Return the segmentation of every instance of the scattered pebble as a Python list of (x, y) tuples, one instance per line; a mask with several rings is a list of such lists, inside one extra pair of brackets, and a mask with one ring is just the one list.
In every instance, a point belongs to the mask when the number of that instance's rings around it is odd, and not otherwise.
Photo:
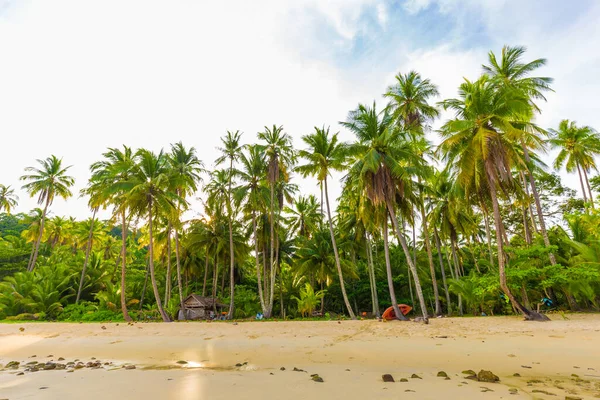
[(382, 378), (383, 382), (396, 382), (391, 374), (385, 374), (381, 376), (383, 377)]
[(408, 379), (404, 378), (402, 378), (398, 381), (401, 382), (408, 382)]
[(437, 373), (437, 377), (441, 377), (448, 378), (448, 376), (446, 372), (444, 371), (440, 371)]
[(281, 367), (280, 369), (281, 371), (285, 371), (286, 370), (285, 367)]
[(477, 375), (477, 380), (481, 382), (485, 382), (494, 383), (500, 381), (499, 377), (492, 373), (491, 371), (481, 370)]
[(411, 377), (413, 379), (422, 379), (421, 377), (416, 374), (412, 374)]

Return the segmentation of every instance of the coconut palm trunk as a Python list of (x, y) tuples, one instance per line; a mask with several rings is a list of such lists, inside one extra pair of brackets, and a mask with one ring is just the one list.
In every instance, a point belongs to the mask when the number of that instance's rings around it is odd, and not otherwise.
[(32, 255), (28, 267), (28, 271), (31, 272), (34, 270), (38, 255), (39, 251), (40, 244), (42, 239), (43, 232), (47, 211), (50, 202), (50, 198), (51, 197), (47, 196), (45, 206), (43, 210), (40, 222), (38, 237), (32, 250)]
[(389, 251), (388, 228), (387, 217), (383, 224), (382, 231), (383, 229), (384, 248), (384, 252), (386, 267), (386, 272), (390, 297), (395, 314), (397, 319), (406, 321), (409, 319), (403, 315), (400, 310), (396, 299), (390, 260)]
[(209, 255), (208, 246), (206, 249), (205, 265), (204, 276), (202, 291), (202, 296), (203, 298), (206, 294), (206, 290), (208, 274), (209, 264)]
[(442, 312), (438, 288), (436, 275), (432, 252), (430, 240), (429, 231), (425, 210), (423, 199), (421, 194), (421, 202), (420, 207), (421, 215), (423, 226), (423, 234), (425, 242), (428, 258), (433, 289), (434, 293), (435, 307), (435, 314), (438, 316), (442, 314)]
[(594, 205), (593, 196), (590, 185), (587, 173), (586, 168), (582, 166), (581, 168), (583, 172), (589, 195), (589, 197), (592, 210), (593, 209), (595, 208)]
[(158, 309), (161, 316), (164, 322), (170, 322), (171, 320), (164, 310), (162, 304), (159, 293), (155, 274), (154, 263), (154, 257), (153, 234), (153, 217), (152, 208), (153, 204), (152, 199), (148, 202), (149, 222), (149, 267), (152, 287)]
[(274, 240), (275, 242), (274, 232), (274, 182), (271, 182), (270, 187), (270, 250), (270, 284), (271, 286), (268, 299), (269, 299), (268, 304), (267, 311), (265, 315), (266, 318), (270, 318), (272, 313), (274, 294), (274, 246)]
[(258, 244), (257, 231), (256, 214), (254, 210), (252, 212), (253, 236), (254, 240), (255, 254), (255, 262), (256, 272), (258, 287), (258, 291), (261, 308), (264, 316), (267, 310), (266, 308), (263, 290), (263, 287), (261, 281), (261, 275), (259, 257), (259, 248)]
[(82, 270), (79, 286), (77, 294), (75, 303), (77, 304), (79, 302), (84, 282), (85, 275), (87, 267), (89, 261), (89, 257), (92, 246), (92, 241), (94, 224), (96, 215), (98, 209), (94, 207), (93, 215), (91, 221), (89, 233), (87, 242), (85, 258)]
[(584, 200), (584, 202), (588, 203), (587, 202), (587, 198), (586, 191), (583, 180), (581, 169), (579, 165), (580, 164), (577, 164), (577, 168), (580, 182), (582, 192)]
[(441, 252), (441, 245), (437, 230), (434, 225), (434, 235), (436, 244), (436, 248), (438, 255), (438, 259), (440, 267), (442, 278), (447, 304), (447, 314), (450, 315), (452, 314), (452, 309), (451, 300), (447, 284), (445, 270), (442, 253)]
[(175, 248), (176, 256), (176, 266), (177, 272), (178, 288), (180, 304), (180, 310), (182, 310), (182, 315), (184, 319), (187, 319), (184, 311), (183, 297), (182, 276), (181, 272), (180, 249), (180, 245), (179, 238), (178, 229), (175, 229), (174, 232), (176, 250)]
[(365, 234), (365, 240), (367, 249), (368, 270), (370, 282), (372, 299), (372, 309), (373, 315), (380, 319), (380, 313), (378, 299), (377, 289), (375, 276), (374, 272), (374, 268), (373, 257), (370, 239), (368, 233)]
[(165, 281), (165, 289), (164, 306), (167, 307), (170, 300), (171, 294), (172, 277), (171, 268), (171, 238), (170, 234), (171, 230), (171, 226), (169, 222), (167, 229), (167, 253), (166, 257), (167, 265)]
[[(514, 296), (511, 292), (507, 284), (507, 280), (505, 266), (505, 262), (504, 245), (501, 232), (502, 232), (503, 228), (495, 184), (492, 183), (490, 189), (490, 195), (493, 208), (494, 220), (496, 227), (496, 235), (498, 250), (498, 268), (499, 272), (500, 286), (504, 293), (508, 298), (515, 309), (522, 313), (526, 320), (547, 321), (550, 319), (546, 316), (529, 310), (522, 305)], [(487, 181), (494, 182), (489, 176)]]
[[(126, 300), (126, 249), (127, 227), (125, 211), (123, 210), (121, 213), (122, 224), (121, 229), (122, 227), (122, 242), (121, 259), (122, 263), (121, 270), (121, 292), (120, 290), (121, 308), (124, 319), (129, 322), (132, 320), (128, 312)], [(142, 302), (140, 300), (140, 305)]]
[(328, 188), (327, 179), (323, 179), (324, 188), (325, 200), (328, 218), (329, 229), (331, 237), (335, 260), (343, 299), (350, 317), (352, 320), (356, 319), (356, 317), (349, 302), (345, 287), (339, 254), (336, 241), (335, 236), (331, 215), (330, 204), (328, 194)]
[(426, 305), (423, 294), (422, 289), (416, 268), (410, 256), (410, 251), (404, 237), (400, 231), (398, 221), (392, 204), (388, 201), (386, 201), (387, 206), (397, 238), (400, 243), (406, 257), (407, 262), (410, 269), (413, 275), (415, 285), (415, 289), (419, 302), (424, 320), (424, 322), (428, 322), (428, 315)]
[[(540, 197), (535, 182), (533, 175), (531, 171), (527, 171), (529, 182), (534, 199), (540, 227), (545, 246), (549, 248), (550, 243), (545, 223), (545, 219), (543, 213)], [(530, 164), (530, 159), (529, 152), (527, 147), (522, 141), (522, 147), (524, 151), (525, 160), (528, 165)], [(556, 264), (555, 255), (550, 251), (549, 258), (552, 266)]]

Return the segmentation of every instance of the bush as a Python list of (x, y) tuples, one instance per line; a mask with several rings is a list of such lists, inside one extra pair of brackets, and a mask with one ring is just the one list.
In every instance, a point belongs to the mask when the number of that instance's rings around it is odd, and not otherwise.
[(123, 317), (120, 311), (113, 311), (104, 309), (100, 310), (98, 306), (94, 303), (88, 302), (82, 302), (78, 304), (71, 304), (65, 307), (61, 313), (57, 317), (57, 321), (78, 322), (82, 321), (87, 322), (118, 321), (123, 321)]

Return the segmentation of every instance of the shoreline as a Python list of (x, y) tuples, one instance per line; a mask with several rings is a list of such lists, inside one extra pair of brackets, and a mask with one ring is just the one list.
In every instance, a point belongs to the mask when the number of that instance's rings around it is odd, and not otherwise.
[[(600, 314), (584, 314), (544, 323), (522, 321), (520, 317), (472, 317), (431, 319), (429, 325), (402, 322), (352, 321), (310, 321), (243, 323), (214, 323), (180, 322), (171, 324), (157, 323), (40, 323), (0, 324), (0, 365), (10, 361), (45, 362), (63, 357), (65, 363), (77, 359), (85, 363), (92, 359), (114, 363), (96, 370), (26, 372), (18, 376), (15, 371), (0, 371), (0, 399), (54, 398), (69, 399), (81, 398), (98, 399), (128, 391), (131, 398), (231, 398), (238, 395), (247, 398), (305, 398), (309, 395), (319, 398), (396, 398), (407, 393), (416, 398), (508, 398), (563, 398), (567, 395), (584, 398), (600, 395)], [(488, 383), (466, 380), (461, 371), (468, 370), (490, 370), (500, 378), (500, 383)], [(397, 383), (383, 383), (382, 374), (391, 374)], [(312, 382), (310, 374), (319, 374), (324, 383)], [(125, 362), (136, 365), (135, 371), (120, 368)], [(447, 372), (449, 380), (436, 376), (439, 371)], [(517, 394), (511, 394), (508, 389), (517, 389)], [(551, 397), (540, 391), (556, 394)], [(397, 382), (403, 377), (409, 382)], [(420, 378), (410, 379), (416, 373)]]

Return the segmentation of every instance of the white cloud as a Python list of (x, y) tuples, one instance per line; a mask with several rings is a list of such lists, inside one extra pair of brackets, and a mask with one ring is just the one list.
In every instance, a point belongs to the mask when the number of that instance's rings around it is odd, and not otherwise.
[[(0, 2), (0, 125), (4, 148), (0, 163), (0, 182), (20, 188), (22, 169), (51, 154), (63, 157), (77, 179), (76, 191), (84, 186), (89, 176), (87, 168), (109, 146), (145, 147), (157, 150), (181, 139), (187, 146), (196, 146), (204, 162), (211, 165), (220, 136), (229, 128), (245, 131), (244, 141), (250, 142), (264, 125), (283, 124), (300, 146), (299, 137), (318, 125), (330, 125), (337, 130), (337, 123), (359, 102), (367, 103), (380, 95), (396, 73), (415, 69), (438, 85), (443, 97), (454, 96), (463, 76), (476, 77), (490, 47), (498, 52), (503, 43), (528, 45), (531, 57), (548, 57), (549, 65), (542, 73), (555, 77), (556, 94), (550, 95), (539, 122), (545, 127), (555, 126), (560, 118), (573, 118), (584, 124), (600, 127), (595, 98), (600, 88), (599, 35), (597, 28), (600, 6), (592, 7), (587, 15), (565, 27), (542, 25), (544, 18), (531, 19), (534, 5), (519, 5), (522, 14), (514, 14), (515, 3), (500, 1), (410, 0), (402, 5), (413, 14), (435, 5), (447, 18), (455, 20), (455, 33), (416, 48), (400, 34), (387, 42), (389, 53), (381, 52), (382, 39), (390, 39), (396, 8), (382, 0), (304, 0), (299, 2), (265, 1), (204, 2), (143, 0), (94, 2), (79, 0)], [(471, 26), (460, 19), (468, 11), (476, 11), (488, 39), (466, 49), (461, 39)], [(67, 202), (57, 201), (53, 208), (54, 213), (87, 217), (86, 203), (76, 197)], [(336, 51), (349, 52), (358, 36), (364, 39), (364, 52), (349, 65), (336, 59)], [(386, 30), (382, 33), (373, 32), (363, 17), (367, 13)], [(27, 211), (36, 204), (21, 191), (19, 211)], [(303, 181), (303, 191), (317, 193), (316, 185)], [(332, 186), (332, 199), (339, 195), (339, 187)]]

